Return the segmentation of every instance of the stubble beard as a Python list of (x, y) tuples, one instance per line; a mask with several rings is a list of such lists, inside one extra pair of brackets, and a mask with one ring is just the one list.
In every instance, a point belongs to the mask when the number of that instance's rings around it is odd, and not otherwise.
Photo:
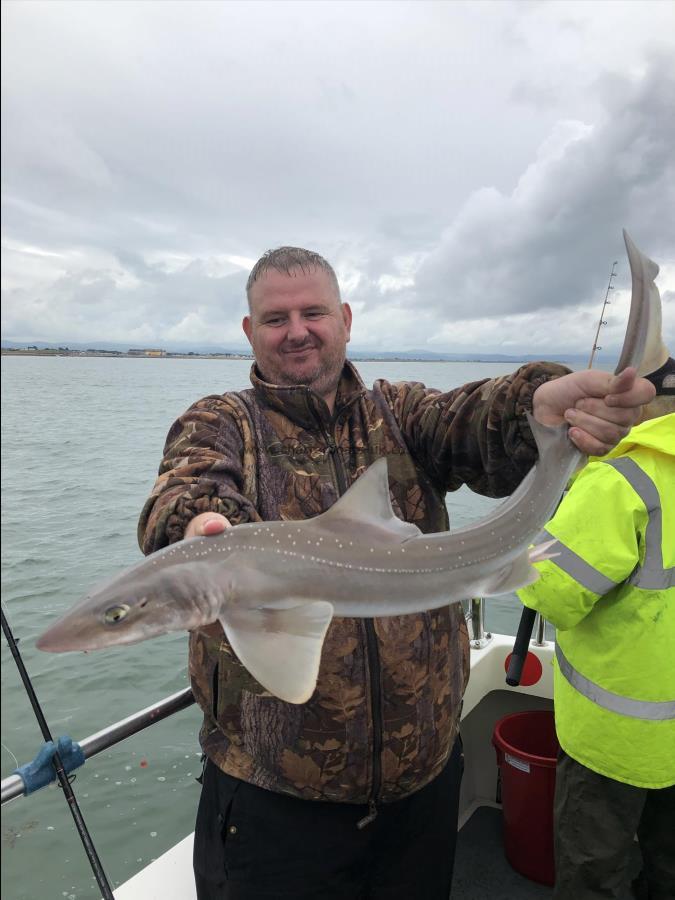
[(287, 370), (279, 369), (271, 373), (271, 382), (283, 386), (291, 386), (300, 385), (308, 387), (320, 396), (324, 397), (334, 392), (337, 388), (342, 372), (346, 358), (346, 347), (340, 347), (321, 360), (314, 369), (301, 375), (297, 375)]

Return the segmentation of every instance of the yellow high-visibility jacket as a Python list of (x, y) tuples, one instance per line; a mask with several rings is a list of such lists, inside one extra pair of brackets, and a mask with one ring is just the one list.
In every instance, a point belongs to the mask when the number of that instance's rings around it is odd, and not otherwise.
[(592, 460), (578, 475), (569, 492), (537, 542), (555, 537), (559, 543), (550, 548), (556, 557), (536, 565), (542, 577), (518, 593), (523, 603), (539, 612), (556, 627), (554, 694), (556, 728), (561, 746), (570, 757), (602, 775), (639, 787), (660, 788), (675, 784), (675, 412), (640, 424), (607, 456)]

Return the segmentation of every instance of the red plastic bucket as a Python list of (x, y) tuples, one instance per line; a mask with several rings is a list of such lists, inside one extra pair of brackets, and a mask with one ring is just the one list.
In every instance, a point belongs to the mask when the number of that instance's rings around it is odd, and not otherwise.
[(495, 725), (492, 741), (496, 750), (501, 779), (501, 795), (503, 810), (505, 854), (514, 869), (533, 881), (552, 886), (554, 881), (553, 832), (553, 806), (556, 760), (559, 747), (555, 731), (553, 711), (538, 710), (515, 713), (501, 718)]

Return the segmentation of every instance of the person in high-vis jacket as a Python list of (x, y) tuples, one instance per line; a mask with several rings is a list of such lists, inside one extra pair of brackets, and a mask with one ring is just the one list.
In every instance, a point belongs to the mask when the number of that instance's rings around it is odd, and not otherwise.
[[(671, 357), (651, 378), (657, 389), (657, 396), (645, 409), (643, 419), (609, 455), (591, 460), (577, 476), (557, 512), (537, 541), (556, 538), (555, 557), (537, 565), (541, 578), (517, 593), (524, 604), (538, 611), (555, 626), (554, 699), (556, 729), (561, 748), (556, 773), (554, 840), (556, 871), (555, 900), (638, 897), (653, 900), (675, 900), (675, 361)], [(631, 884), (632, 847), (636, 834), (642, 855), (642, 870)]]

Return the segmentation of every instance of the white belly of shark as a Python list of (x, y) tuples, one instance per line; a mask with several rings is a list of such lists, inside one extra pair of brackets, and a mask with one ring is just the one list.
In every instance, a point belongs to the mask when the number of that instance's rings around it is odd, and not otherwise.
[[(583, 458), (567, 438), (568, 426), (546, 427), (528, 417), (540, 457), (516, 491), (489, 516), (455, 533), (422, 534), (416, 526), (397, 519), (391, 507), (386, 459), (377, 460), (328, 511), (310, 520), (256, 523), (236, 526), (217, 536), (184, 540), (159, 551), (93, 590), (39, 638), (36, 646), (47, 651), (89, 650), (141, 641), (170, 631), (191, 630), (220, 621), (238, 658), (267, 690), (290, 703), (306, 702), (315, 689), (324, 637), (333, 616), (375, 617), (422, 612), (466, 598), (506, 593), (537, 579), (531, 562), (545, 558), (552, 542), (532, 548), (532, 541), (551, 516), (569, 479)], [(660, 300), (654, 281), (659, 267), (638, 251), (624, 232), (633, 280), (631, 308), (625, 341), (617, 371), (634, 365), (642, 375), (659, 368), (668, 356), (661, 340)]]

